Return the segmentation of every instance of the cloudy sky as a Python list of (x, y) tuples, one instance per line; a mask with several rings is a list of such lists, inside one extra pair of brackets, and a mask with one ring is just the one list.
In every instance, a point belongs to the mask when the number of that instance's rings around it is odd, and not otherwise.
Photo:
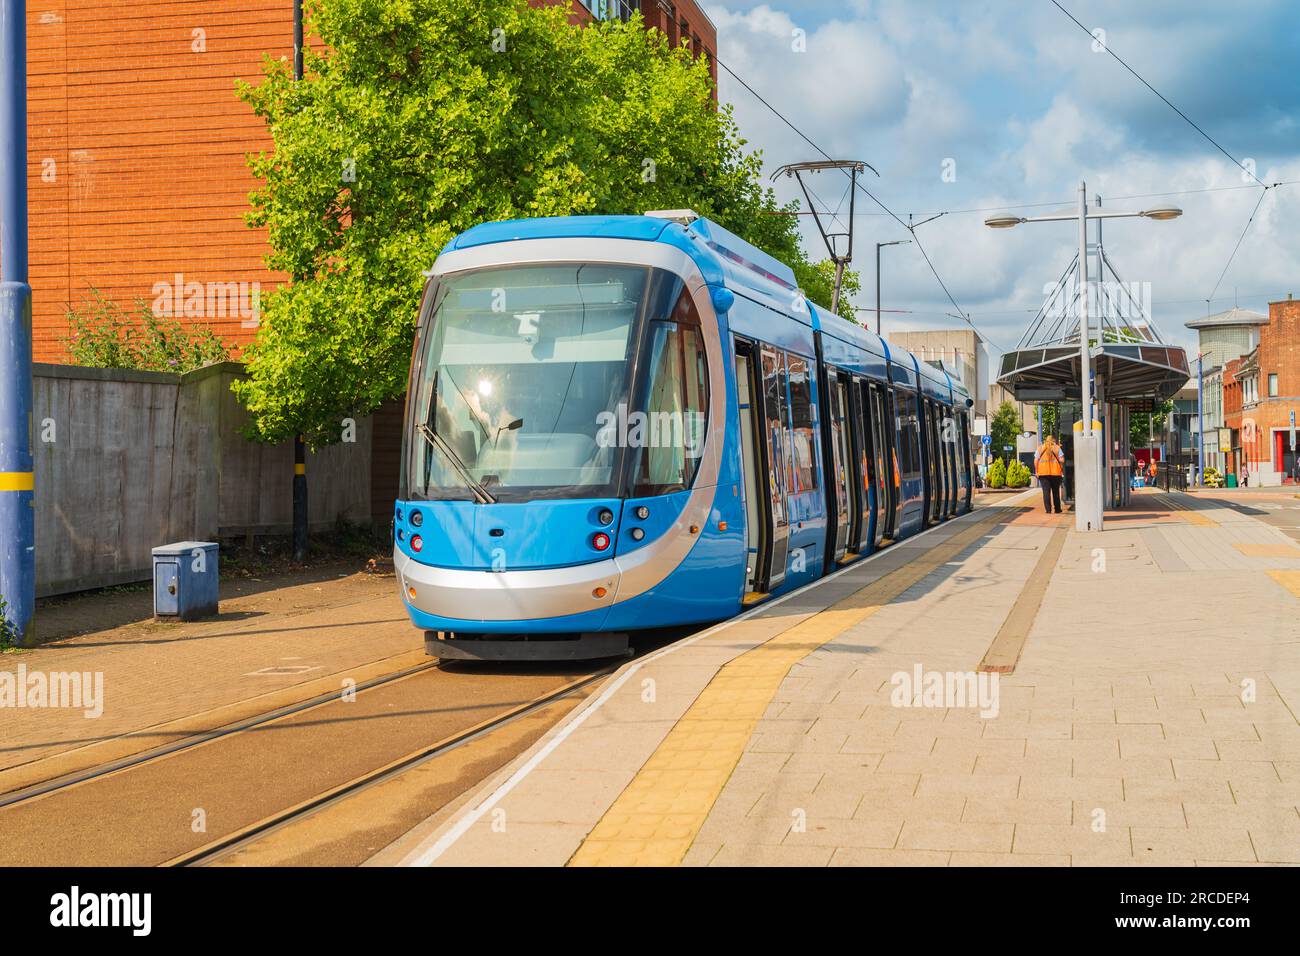
[[(706, 0), (705, 8), (719, 29), (719, 58), (834, 158), (865, 159), (880, 172), (867, 186), (903, 220), (952, 211), (916, 231), (956, 300), (990, 341), (1011, 348), (1077, 246), (1077, 228), (1069, 223), (1031, 224), (1004, 231), (985, 228), (986, 207), (1048, 203), (1019, 213), (1033, 216), (1076, 202), (1079, 179), (1110, 208), (1134, 210), (1173, 203), (1185, 212), (1175, 221), (1119, 220), (1106, 226), (1106, 251), (1125, 280), (1149, 283), (1155, 320), (1168, 339), (1193, 346), (1185, 321), (1206, 314), (1206, 303), (1262, 192), (1247, 175), (1179, 116), (1047, 0), (767, 0)], [(1294, 5), (1282, 0), (1257, 0), (1248, 6), (1191, 0), (1060, 0), (1090, 30), (1104, 30), (1104, 42), (1236, 159), (1250, 162), (1263, 183), (1300, 180), (1300, 30)], [(1216, 312), (1235, 304), (1265, 312), (1267, 302), (1300, 291), (1300, 186), (1300, 182), (1269, 190), (1211, 305)], [(885, 329), (950, 327), (953, 308), (913, 245), (885, 249), (884, 306), (913, 312), (885, 319)], [(771, 168), (819, 156), (724, 70), (720, 70), (720, 99), (733, 104), (742, 132)], [(908, 237), (905, 230), (867, 200), (858, 204), (856, 260), (865, 288), (856, 305), (874, 306), (874, 242)], [(841, 173), (824, 173), (813, 184), (821, 201), (838, 208), (848, 183)], [(821, 253), (816, 233), (805, 233), (810, 253)], [(782, 179), (777, 191), (793, 199), (797, 188)], [(1122, 198), (1177, 191), (1186, 193), (1160, 198)]]

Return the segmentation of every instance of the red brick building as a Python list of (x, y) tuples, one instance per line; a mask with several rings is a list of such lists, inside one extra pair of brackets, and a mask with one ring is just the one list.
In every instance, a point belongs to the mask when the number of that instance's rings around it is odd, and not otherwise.
[(1291, 449), (1290, 426), (1292, 413), (1300, 415), (1300, 302), (1289, 296), (1287, 300), (1270, 303), (1268, 324), (1260, 327), (1258, 345), (1250, 352), (1225, 364), (1223, 376), (1224, 424), (1232, 431), (1232, 448), (1226, 463), (1227, 470), (1240, 478), (1245, 468), (1252, 486), (1265, 486), (1295, 483), (1297, 474), (1296, 452)]
[[(30, 252), (36, 361), (55, 362), (65, 360), (66, 307), (83, 301), (92, 287), (123, 306), (167, 293), (177, 318), (186, 319), (186, 303), (203, 302), (203, 321), (236, 347), (249, 342), (256, 330), (256, 291), (284, 280), (265, 267), (266, 234), (244, 226), (248, 193), (256, 186), (243, 157), (271, 146), (264, 124), (234, 93), (235, 79), (260, 80), (262, 55), (292, 57), (292, 2), (285, 0), (34, 0), (27, 5), (28, 32)], [(716, 49), (716, 30), (693, 0), (529, 0), (571, 3), (574, 23), (629, 15), (642, 8), (648, 25), (711, 56)]]

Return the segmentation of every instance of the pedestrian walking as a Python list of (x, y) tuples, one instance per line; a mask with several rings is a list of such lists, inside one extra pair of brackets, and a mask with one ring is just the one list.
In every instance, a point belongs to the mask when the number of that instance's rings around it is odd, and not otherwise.
[(1045, 513), (1061, 513), (1061, 487), (1064, 471), (1065, 455), (1063, 450), (1052, 435), (1048, 435), (1035, 456), (1036, 472), (1043, 495)]

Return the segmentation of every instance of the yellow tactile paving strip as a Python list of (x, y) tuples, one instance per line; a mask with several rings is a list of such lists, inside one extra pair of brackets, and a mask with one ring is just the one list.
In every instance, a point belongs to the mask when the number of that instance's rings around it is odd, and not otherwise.
[(1177, 512), (1178, 517), (1191, 524), (1201, 526), (1217, 527), (1218, 523), (1183, 503), (1176, 501), (1172, 495), (1166, 494), (1159, 496), (1161, 504), (1172, 511)]
[(993, 525), (1013, 518), (1019, 510), (1000, 507), (912, 561), (723, 666), (589, 834), (569, 862), (573, 866), (671, 866), (680, 863), (740, 759), (754, 729), (792, 666), (815, 650), (867, 618), (957, 555)]
[(1232, 546), (1245, 556), (1265, 558), (1300, 558), (1300, 548), (1291, 545), (1281, 544), (1236, 543)]
[(1267, 573), (1280, 585), (1288, 590), (1299, 599), (1300, 597), (1300, 571), (1292, 570), (1271, 570)]

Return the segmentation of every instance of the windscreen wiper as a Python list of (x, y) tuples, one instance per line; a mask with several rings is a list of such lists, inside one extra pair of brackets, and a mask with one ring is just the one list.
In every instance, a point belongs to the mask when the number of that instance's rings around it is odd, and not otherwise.
[(482, 504), (495, 504), (497, 500), (480, 482), (475, 479), (469, 469), (454, 451), (448, 442), (426, 423), (419, 423), (416, 428), (426, 440), (443, 454), (456, 470), (461, 478), (473, 493), (477, 501)]

